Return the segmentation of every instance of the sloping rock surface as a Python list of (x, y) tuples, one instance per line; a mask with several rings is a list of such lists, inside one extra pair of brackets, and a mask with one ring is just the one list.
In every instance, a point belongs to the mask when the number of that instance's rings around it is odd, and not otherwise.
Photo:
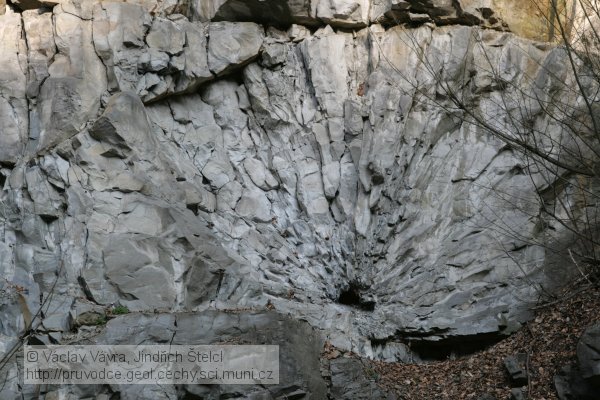
[[(511, 134), (506, 122), (518, 96), (539, 99), (573, 79), (561, 61), (562, 51), (495, 30), (482, 30), (456, 1), (329, 2), (277, 1), (254, 2), (225, 1), (180, 3), (173, 1), (72, 1), (24, 12), (10, 5), (0, 19), (2, 58), (0, 72), (0, 171), (2, 175), (0, 265), (7, 293), (17, 287), (27, 289), (4, 299), (0, 309), (0, 342), (10, 344), (28, 327), (30, 313), (40, 338), (71, 330), (72, 312), (82, 299), (105, 308), (119, 303), (133, 311), (200, 312), (209, 308), (263, 309), (265, 305), (326, 332), (335, 345), (373, 358), (400, 359), (408, 355), (404, 342), (488, 338), (511, 332), (529, 317), (527, 306), (538, 297), (538, 285), (546, 285), (549, 259), (538, 240), (561, 237), (560, 227), (545, 232), (536, 189), (553, 185), (543, 173), (523, 174), (524, 158), (482, 127), (465, 122), (468, 116), (451, 102), (447, 91), (461, 91), (476, 114), (485, 115), (494, 127)], [(458, 25), (383, 28), (379, 16), (396, 10)], [(549, 134), (559, 142), (563, 131), (543, 113), (533, 113), (529, 123), (548, 127)], [(282, 15), (280, 27), (265, 26)]]

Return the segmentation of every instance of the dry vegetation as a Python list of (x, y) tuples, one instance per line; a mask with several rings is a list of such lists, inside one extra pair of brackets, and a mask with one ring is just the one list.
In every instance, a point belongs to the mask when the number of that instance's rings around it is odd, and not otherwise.
[(421, 400), (438, 399), (480, 399), (487, 394), (496, 399), (510, 399), (510, 385), (503, 363), (505, 357), (518, 353), (525, 353), (529, 355), (529, 368), (530, 380), (528, 400), (548, 400), (557, 398), (553, 382), (554, 375), (562, 367), (576, 362), (576, 344), (583, 330), (592, 323), (600, 321), (600, 290), (590, 287), (549, 306), (536, 310), (536, 318), (517, 333), (482, 352), (463, 358), (417, 365), (395, 364), (380, 362), (373, 362), (381, 386), (396, 394), (399, 399)]

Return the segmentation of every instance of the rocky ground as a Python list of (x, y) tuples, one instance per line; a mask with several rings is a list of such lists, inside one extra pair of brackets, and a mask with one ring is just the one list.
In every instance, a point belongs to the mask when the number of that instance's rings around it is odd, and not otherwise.
[(535, 319), (514, 335), (479, 353), (461, 358), (422, 364), (407, 364), (372, 362), (371, 368), (381, 386), (397, 394), (400, 399), (424, 400), (429, 399), (508, 399), (511, 394), (511, 383), (504, 364), (505, 358), (518, 353), (525, 353), (529, 356), (528, 369), (530, 380), (525, 389), (527, 399), (536, 400), (558, 399), (553, 378), (563, 367), (576, 363), (576, 345), (585, 328), (600, 321), (600, 289), (586, 286), (576, 291), (564, 294), (558, 301), (537, 309)]

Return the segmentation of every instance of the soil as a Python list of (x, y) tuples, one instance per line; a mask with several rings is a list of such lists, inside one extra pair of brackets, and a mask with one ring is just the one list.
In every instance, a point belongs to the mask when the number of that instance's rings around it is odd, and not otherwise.
[(416, 364), (391, 363), (371, 361), (371, 368), (376, 371), (378, 384), (401, 399), (411, 400), (472, 399), (509, 399), (511, 387), (504, 364), (504, 358), (519, 353), (528, 354), (529, 385), (525, 388), (529, 400), (543, 400), (558, 399), (552, 379), (561, 367), (576, 363), (576, 348), (577, 342), (584, 329), (594, 323), (600, 321), (600, 289), (590, 286), (585, 286), (575, 291), (571, 290), (562, 294), (557, 301), (538, 307), (535, 312), (535, 318), (516, 333), (483, 351), (457, 359)]

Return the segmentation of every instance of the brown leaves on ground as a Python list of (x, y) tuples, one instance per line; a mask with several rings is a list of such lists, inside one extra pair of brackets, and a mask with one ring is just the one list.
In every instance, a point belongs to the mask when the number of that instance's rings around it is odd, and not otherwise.
[(373, 362), (374, 368), (379, 375), (379, 384), (397, 395), (399, 399), (415, 400), (468, 399), (479, 399), (486, 394), (502, 400), (510, 397), (510, 386), (503, 362), (506, 357), (518, 353), (525, 353), (529, 355), (529, 372), (530, 380), (528, 399), (539, 400), (557, 399), (552, 378), (562, 366), (576, 363), (576, 344), (584, 329), (591, 324), (600, 321), (600, 290), (590, 288), (555, 304), (537, 310), (535, 319), (517, 333), (481, 352), (458, 359), (419, 364), (410, 364)]

